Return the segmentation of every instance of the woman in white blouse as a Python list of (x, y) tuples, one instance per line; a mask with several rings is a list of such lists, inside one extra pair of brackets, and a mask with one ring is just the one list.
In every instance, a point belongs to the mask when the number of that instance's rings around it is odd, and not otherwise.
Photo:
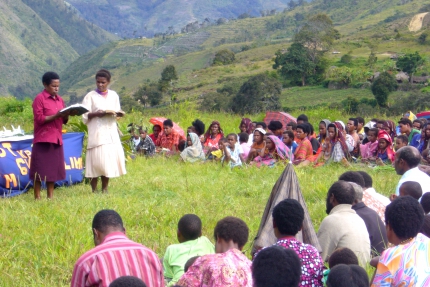
[(97, 89), (88, 93), (84, 98), (83, 103), (87, 108), (89, 112), (83, 115), (83, 121), (88, 127), (88, 140), (86, 157), (85, 176), (91, 179), (91, 185), (93, 193), (97, 190), (98, 177), (101, 177), (102, 185), (102, 192), (107, 193), (108, 189), (109, 178), (114, 177), (118, 177), (126, 173), (124, 152), (121, 143), (117, 128), (116, 117), (121, 115), (120, 103), (118, 94), (114, 91), (107, 89), (111, 79), (111, 75), (109, 71), (102, 69), (95, 75)]

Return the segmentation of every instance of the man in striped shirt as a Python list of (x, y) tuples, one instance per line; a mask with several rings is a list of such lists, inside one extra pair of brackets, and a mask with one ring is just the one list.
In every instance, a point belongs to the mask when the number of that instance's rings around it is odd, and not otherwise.
[(92, 223), (92, 227), (94, 238), (95, 248), (87, 252), (79, 258), (75, 265), (71, 282), (72, 287), (96, 286), (103, 287), (108, 287), (110, 283), (120, 276), (133, 276), (139, 278), (145, 282), (148, 287), (165, 287), (164, 281), (162, 264), (158, 257), (153, 251), (142, 245), (134, 242), (126, 237), (122, 220), (119, 214), (113, 210), (101, 210), (95, 216)]

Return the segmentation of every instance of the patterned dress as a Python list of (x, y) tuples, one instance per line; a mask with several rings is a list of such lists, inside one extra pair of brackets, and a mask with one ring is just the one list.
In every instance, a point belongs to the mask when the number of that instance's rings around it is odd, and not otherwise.
[(418, 233), (418, 235), (408, 243), (396, 246), (388, 249), (383, 252), (379, 260), (374, 280), (371, 286), (373, 287), (380, 286), (398, 286), (402, 287), (411, 286), (415, 286), (419, 287), (430, 286), (430, 271), (429, 267), (430, 255), (430, 239), (422, 234)]
[(319, 254), (318, 250), (314, 246), (307, 244), (305, 244), (292, 237), (290, 238), (283, 238), (279, 239), (275, 245), (282, 246), (294, 250), (297, 254), (302, 262), (302, 271), (301, 280), (299, 286), (304, 287), (310, 287), (323, 286), (322, 280), (323, 274), (323, 263), (322, 259)]
[(237, 249), (231, 249), (223, 253), (211, 254), (199, 257), (177, 283), (177, 285), (184, 287), (192, 287), (196, 286), (205, 287), (252, 287), (253, 283), (251, 269), (251, 262), (242, 252)]

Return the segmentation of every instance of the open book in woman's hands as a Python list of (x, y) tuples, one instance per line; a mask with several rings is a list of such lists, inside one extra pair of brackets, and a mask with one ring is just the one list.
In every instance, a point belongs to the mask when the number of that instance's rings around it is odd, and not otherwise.
[(80, 104), (75, 104), (73, 105), (72, 105), (63, 109), (60, 111), (61, 113), (70, 111), (71, 114), (77, 115), (81, 115), (88, 112), (89, 111), (84, 105)]
[(105, 111), (107, 114), (111, 114), (116, 116), (117, 117), (123, 117), (125, 114), (125, 112), (121, 110), (117, 111), (111, 110), (107, 110)]

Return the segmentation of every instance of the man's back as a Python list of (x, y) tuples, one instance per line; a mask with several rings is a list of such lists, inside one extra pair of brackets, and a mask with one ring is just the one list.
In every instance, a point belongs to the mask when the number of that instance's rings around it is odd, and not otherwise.
[(356, 212), (363, 220), (365, 224), (368, 231), (371, 245), (371, 250), (374, 255), (381, 255), (382, 251), (386, 249), (388, 242), (386, 233), (386, 229), (384, 224), (378, 215), (375, 211), (368, 207), (362, 202), (360, 202), (352, 207)]
[(370, 260), (370, 241), (366, 226), (363, 220), (351, 209), (351, 205), (347, 204), (339, 204), (333, 208), (328, 216), (321, 223), (318, 233), (318, 237), (322, 250), (322, 258), (326, 262), (335, 249), (342, 247), (346, 247), (354, 251), (362, 264), (364, 264)]
[(160, 260), (154, 252), (146, 247), (130, 240), (121, 232), (113, 232), (106, 236), (103, 242), (91, 250), (82, 255), (76, 263), (74, 269), (71, 284), (72, 287), (88, 286), (94, 286), (107, 287), (114, 280), (119, 277), (128, 275), (140, 278), (145, 282), (148, 287), (164, 287), (163, 269)]

